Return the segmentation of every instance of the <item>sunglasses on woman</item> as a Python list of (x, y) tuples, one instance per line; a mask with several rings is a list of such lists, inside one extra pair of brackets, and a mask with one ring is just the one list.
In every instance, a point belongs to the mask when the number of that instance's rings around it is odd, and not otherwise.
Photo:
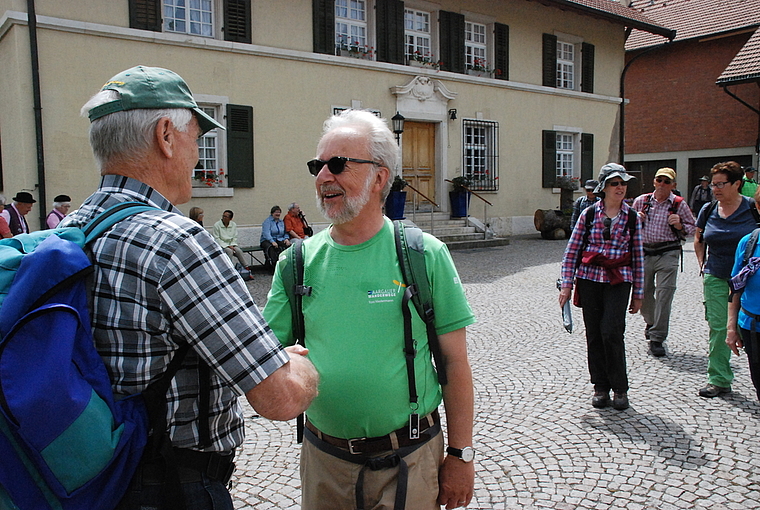
[(333, 157), (326, 161), (317, 159), (314, 159), (307, 162), (307, 166), (309, 171), (313, 176), (317, 176), (323, 167), (327, 165), (328, 169), (332, 174), (337, 175), (341, 173), (345, 170), (345, 166), (347, 162), (350, 162), (366, 164), (373, 164), (381, 167), (381, 163), (375, 161), (345, 157)]
[(602, 234), (605, 241), (609, 241), (611, 238), (611, 233), (610, 228), (612, 223), (612, 219), (608, 217), (605, 217), (603, 221), (604, 229)]

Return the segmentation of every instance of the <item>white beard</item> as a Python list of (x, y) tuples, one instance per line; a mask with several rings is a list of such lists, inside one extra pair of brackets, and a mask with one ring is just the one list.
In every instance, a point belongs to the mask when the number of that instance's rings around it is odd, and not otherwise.
[[(358, 216), (369, 201), (371, 194), (371, 189), (372, 183), (375, 173), (370, 171), (363, 187), (363, 188), (358, 196), (349, 197), (341, 187), (336, 184), (332, 185), (325, 185), (318, 190), (316, 196), (317, 206), (324, 217), (337, 225), (349, 222)], [(324, 203), (322, 196), (325, 192), (331, 191), (338, 191), (343, 192), (343, 205), (339, 210), (338, 205), (328, 206)]]

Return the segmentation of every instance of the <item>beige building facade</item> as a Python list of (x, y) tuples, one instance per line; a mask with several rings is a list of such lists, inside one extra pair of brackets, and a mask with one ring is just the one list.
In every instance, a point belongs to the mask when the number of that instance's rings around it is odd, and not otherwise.
[[(217, 220), (225, 209), (233, 209), (239, 226), (261, 224), (272, 206), (298, 202), (312, 223), (322, 221), (315, 207), (313, 181), (304, 163), (313, 157), (324, 119), (343, 108), (367, 108), (390, 120), (398, 111), (407, 120), (400, 138), (403, 156), (397, 171), (448, 212), (449, 179), (464, 175), (472, 178), (473, 188), (493, 204), (486, 213), (497, 236), (535, 232), (532, 219), (535, 209), (553, 209), (560, 205), (556, 177), (567, 175), (581, 180), (595, 174), (604, 163), (617, 159), (619, 92), (627, 27), (666, 35), (668, 30), (611, 0), (544, 1), (516, 0), (425, 1), (353, 0), (35, 0), (36, 26), (30, 26), (26, 0), (0, 0), (0, 151), (3, 194), (9, 199), (18, 191), (29, 190), (41, 201), (27, 219), (36, 230), (41, 210), (49, 211), (54, 195), (69, 194), (75, 207), (95, 189), (100, 179), (88, 145), (88, 119), (80, 117), (79, 108), (114, 74), (138, 64), (169, 68), (185, 78), (199, 103), (228, 127), (227, 133), (211, 133), (200, 141), (200, 162), (194, 173), (194, 197), (180, 208), (203, 207), (208, 225)], [(39, 88), (40, 122), (35, 121), (35, 90)], [(474, 201), (470, 213), (482, 219), (483, 207)], [(38, 80), (33, 71), (34, 54), (38, 62)], [(36, 52), (31, 44), (30, 31), (36, 36)]]

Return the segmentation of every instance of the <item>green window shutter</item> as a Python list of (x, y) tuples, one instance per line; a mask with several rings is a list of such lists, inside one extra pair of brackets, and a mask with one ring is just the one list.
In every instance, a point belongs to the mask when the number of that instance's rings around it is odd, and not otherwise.
[(581, 133), (581, 186), (587, 179), (593, 179), (594, 168), (593, 167), (594, 145), (594, 135), (590, 133)]
[(251, 0), (224, 0), (224, 39), (228, 41), (252, 44), (251, 23)]
[(551, 34), (543, 34), (543, 67), (542, 71), (543, 77), (543, 86), (552, 87), (556, 87), (556, 81), (557, 65), (556, 61), (557, 57), (557, 37)]
[(556, 177), (556, 131), (544, 130), (542, 133), (542, 188), (551, 188), (555, 187)]
[(465, 73), (465, 18), (462, 14), (440, 10), (439, 15), (440, 51), (439, 60), (443, 62), (441, 66), (441, 70), (461, 73)]
[(335, 0), (312, 0), (313, 14), (313, 52), (319, 53), (335, 55)]
[(494, 77), (498, 79), (507, 80), (509, 79), (509, 26), (499, 23), (495, 23), (494, 27), (495, 41), (495, 57), (494, 68), (495, 70)]
[(130, 28), (154, 31), (157, 32), (162, 32), (161, 0), (129, 0), (129, 6)]
[(249, 106), (228, 104), (226, 109), (227, 125), (227, 147), (228, 185), (232, 187), (250, 188), (254, 186), (253, 143), (253, 108)]
[(581, 86), (581, 92), (594, 93), (594, 57), (595, 49), (594, 45), (584, 42), (582, 45), (582, 63)]
[(376, 5), (376, 33), (377, 47), (376, 49), (377, 61), (399, 64), (405, 64), (404, 43), (404, 2), (401, 0), (377, 0)]

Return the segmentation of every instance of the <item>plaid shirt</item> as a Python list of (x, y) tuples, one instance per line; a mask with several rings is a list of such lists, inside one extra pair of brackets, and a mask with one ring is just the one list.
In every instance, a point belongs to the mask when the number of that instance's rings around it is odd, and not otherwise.
[[(658, 202), (651, 193), (641, 195), (634, 200), (633, 209), (640, 213), (645, 210), (647, 201), (651, 198), (651, 204), (646, 214), (646, 219), (643, 224), (642, 232), (643, 242), (646, 244), (678, 240), (669, 225), (667, 221), (670, 214), (670, 210), (677, 196), (671, 192), (669, 197), (664, 202)], [(682, 227), (687, 235), (691, 235), (695, 232), (696, 226), (694, 217), (685, 200), (681, 200), (676, 213), (681, 218)]]
[[(630, 234), (626, 226), (629, 214), (637, 214), (624, 201), (621, 207), (620, 212), (617, 218), (611, 225), (611, 234), (609, 240), (604, 240), (603, 235), (605, 214), (603, 200), (583, 211), (568, 243), (562, 262), (562, 288), (572, 288), (575, 277), (602, 283), (611, 283), (606, 269), (601, 266), (581, 263), (576, 272), (576, 263), (582, 255), (581, 250), (586, 229), (586, 218), (588, 214), (594, 214), (586, 252), (601, 253), (609, 259), (618, 259), (630, 251)], [(620, 267), (620, 273), (625, 281), (632, 283), (634, 299), (643, 299), (644, 271), (644, 260), (641, 230), (641, 221), (637, 217), (637, 226), (633, 236), (633, 251), (631, 255), (632, 265)]]
[(179, 345), (188, 342), (192, 345), (167, 394), (167, 422), (174, 447), (200, 449), (198, 428), (199, 358), (211, 369), (209, 423), (212, 444), (205, 450), (229, 452), (242, 443), (244, 433), (243, 414), (237, 399), (288, 361), (288, 357), (260, 314), (244, 284), (219, 246), (203, 228), (186, 217), (154, 189), (136, 180), (116, 175), (103, 176), (99, 190), (87, 199), (80, 209), (67, 217), (60, 226), (80, 226), (110, 206), (127, 201), (143, 202), (161, 209), (138, 214), (119, 223), (90, 245), (96, 269), (93, 281), (92, 327), (97, 348), (107, 366), (115, 395), (130, 395), (140, 392), (161, 376)]

